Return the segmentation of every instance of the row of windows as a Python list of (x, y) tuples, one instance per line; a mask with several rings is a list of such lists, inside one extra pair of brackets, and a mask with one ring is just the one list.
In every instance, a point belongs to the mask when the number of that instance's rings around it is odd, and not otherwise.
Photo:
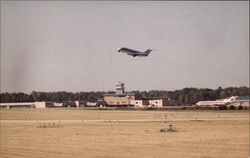
[[(156, 103), (158, 103), (158, 101), (153, 102)], [(140, 102), (135, 102), (137, 104)]]
[[(110, 102), (110, 104), (126, 104), (126, 102)], [(157, 104), (161, 102), (156, 101), (152, 104)], [(140, 104), (137, 100), (135, 103), (136, 104)]]
[(110, 104), (114, 104), (114, 103), (118, 104), (122, 103), (120, 104), (125, 104), (127, 102), (110, 102)]
[[(157, 101), (153, 102), (156, 104), (159, 102)], [(136, 104), (140, 103), (136, 101), (135, 104)]]

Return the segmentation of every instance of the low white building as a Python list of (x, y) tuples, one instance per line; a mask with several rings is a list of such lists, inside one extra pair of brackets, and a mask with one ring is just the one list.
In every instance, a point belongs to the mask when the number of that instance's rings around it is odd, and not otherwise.
[(167, 106), (169, 105), (169, 101), (171, 101), (167, 98), (153, 97), (151, 98), (145, 98), (136, 100), (132, 100), (131, 103), (133, 105), (136, 107), (162, 107)]
[(164, 100), (162, 99), (152, 99), (154, 100), (149, 100), (149, 106), (154, 107), (163, 107), (164, 105)]
[(148, 106), (149, 102), (146, 100), (131, 100), (131, 104), (135, 106), (136, 107), (143, 107)]
[(18, 103), (0, 103), (0, 108), (45, 108), (46, 106), (46, 102), (22, 102)]
[(63, 103), (60, 103), (54, 102), (53, 106), (56, 107), (60, 108), (63, 107)]
[(88, 102), (85, 104), (89, 107), (96, 107), (97, 105), (97, 103), (95, 102)]

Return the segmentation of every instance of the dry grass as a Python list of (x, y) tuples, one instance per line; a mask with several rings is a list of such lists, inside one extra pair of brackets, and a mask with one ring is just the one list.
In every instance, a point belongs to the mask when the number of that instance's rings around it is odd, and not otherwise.
[[(37, 128), (37, 123), (1, 123), (1, 138), (0, 157), (7, 158), (63, 158), (98, 158), (102, 157), (107, 158), (136, 158), (140, 157), (147, 158), (190, 158), (247, 158), (249, 155), (249, 121), (206, 121), (202, 122), (196, 121), (188, 122), (172, 122), (173, 126), (179, 132), (161, 133), (159, 129), (167, 127), (164, 123), (158, 122), (124, 123), (83, 123), (62, 123), (63, 127), (57, 128)], [(31, 113), (32, 118), (35, 112), (39, 119), (52, 119), (45, 116), (50, 117), (53, 115), (54, 119), (60, 119), (64, 117), (67, 119), (132, 119), (152, 119), (154, 112), (114, 112), (98, 111), (54, 110), (50, 109), (50, 114), (45, 114), (48, 110), (12, 110), (2, 110), (0, 114), (5, 114), (0, 118), (11, 119), (30, 119), (21, 113)], [(248, 113), (214, 113), (201, 112), (198, 114), (191, 112), (176, 113), (174, 118), (191, 117), (198, 117), (215, 118), (224, 116), (233, 118), (238, 117), (248, 117)]]
[(218, 118), (248, 118), (248, 111), (164, 111), (166, 112), (160, 111), (113, 111), (93, 110), (89, 110), (67, 109), (0, 109), (0, 119), (5, 120), (94, 120), (103, 119), (108, 120), (139, 119), (165, 119), (165, 113), (167, 113), (167, 120), (172, 118), (177, 119), (195, 119)]

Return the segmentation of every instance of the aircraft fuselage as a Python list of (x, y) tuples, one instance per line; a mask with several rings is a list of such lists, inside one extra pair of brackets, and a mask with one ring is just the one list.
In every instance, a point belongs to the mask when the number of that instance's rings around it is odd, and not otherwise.
[(118, 52), (127, 53), (129, 55), (134, 56), (132, 57), (141, 56), (148, 56), (148, 55), (152, 50), (149, 49), (144, 52), (142, 52), (135, 50), (127, 48), (126, 48), (122, 47), (124, 48), (120, 48), (119, 47)]

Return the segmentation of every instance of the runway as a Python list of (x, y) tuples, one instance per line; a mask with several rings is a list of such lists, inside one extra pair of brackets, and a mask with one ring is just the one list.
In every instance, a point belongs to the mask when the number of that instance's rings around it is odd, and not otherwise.
[(158, 119), (146, 119), (122, 120), (0, 120), (0, 123), (28, 123), (45, 122), (59, 122), (59, 121), (63, 123), (96, 123), (100, 122), (113, 123), (122, 123), (139, 122), (167, 122), (165, 121), (174, 122), (192, 121), (194, 122), (211, 121), (249, 121), (249, 118), (218, 118), (214, 119), (170, 119), (166, 120)]

